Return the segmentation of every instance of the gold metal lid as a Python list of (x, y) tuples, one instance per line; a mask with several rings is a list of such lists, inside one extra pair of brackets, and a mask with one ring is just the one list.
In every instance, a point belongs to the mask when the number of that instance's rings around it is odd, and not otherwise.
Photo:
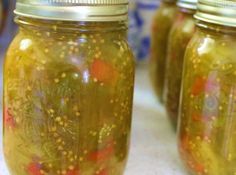
[(198, 0), (178, 0), (177, 5), (182, 8), (193, 10), (196, 10), (197, 8), (197, 4)]
[(15, 14), (21, 16), (34, 18), (51, 20), (74, 21), (122, 21), (127, 20), (128, 16), (128, 0), (17, 0)]
[(228, 26), (236, 27), (236, 1), (234, 0), (199, 0), (199, 2), (197, 8), (197, 12), (195, 16), (196, 19), (210, 23), (211, 23)]

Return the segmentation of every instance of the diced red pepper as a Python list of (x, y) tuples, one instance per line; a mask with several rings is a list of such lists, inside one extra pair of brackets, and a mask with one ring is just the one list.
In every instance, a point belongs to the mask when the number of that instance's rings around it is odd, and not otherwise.
[(183, 151), (187, 151), (188, 153), (189, 147), (189, 137), (186, 135), (182, 136), (181, 139), (180, 146)]
[(193, 167), (192, 167), (195, 172), (200, 173), (200, 174), (205, 172), (205, 168), (204, 165), (203, 165), (199, 163), (194, 162), (194, 163)]
[(16, 123), (13, 116), (11, 115), (9, 109), (7, 108), (5, 108), (4, 113), (4, 123), (6, 127), (15, 128), (16, 124)]
[(202, 115), (198, 113), (194, 113), (193, 115), (192, 113), (192, 120), (196, 122), (209, 122), (213, 120), (213, 119), (210, 114), (208, 114)]
[(189, 161), (189, 165), (195, 172), (200, 173), (204, 173), (205, 169), (204, 165), (201, 164), (197, 162), (191, 154), (191, 151), (189, 147), (190, 146), (189, 143), (189, 138), (186, 134), (185, 136), (182, 136), (181, 141), (181, 149), (183, 152), (181, 153), (185, 158), (188, 163)]
[(193, 114), (192, 115), (192, 120), (196, 122), (200, 122), (203, 121), (202, 115), (198, 114), (199, 113), (195, 113)]
[(72, 170), (70, 170), (65, 174), (68, 175), (80, 175), (80, 171), (76, 169)]
[(28, 175), (44, 175), (40, 172), (41, 168), (41, 165), (39, 163), (35, 162), (31, 162), (27, 167), (26, 169), (28, 173)]
[(202, 77), (197, 77), (194, 82), (192, 87), (191, 90), (192, 95), (196, 96), (202, 94), (200, 93), (204, 92), (206, 83), (206, 80)]
[(107, 62), (99, 59), (95, 59), (92, 64), (90, 68), (90, 73), (92, 77), (97, 79), (99, 82), (108, 83), (112, 83), (116, 82), (117, 78), (117, 74), (118, 74), (114, 66)]
[(89, 155), (88, 159), (95, 162), (99, 162), (107, 160), (112, 156), (114, 152), (114, 148), (112, 144), (110, 144), (110, 145), (103, 149), (93, 152)]

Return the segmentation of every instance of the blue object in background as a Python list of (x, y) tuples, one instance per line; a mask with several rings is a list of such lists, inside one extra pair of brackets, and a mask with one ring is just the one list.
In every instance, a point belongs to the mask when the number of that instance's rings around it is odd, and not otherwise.
[(130, 2), (129, 11), (129, 24), (128, 39), (129, 43), (132, 48), (134, 54), (137, 58), (138, 52), (138, 48), (139, 46), (138, 47), (139, 43), (138, 45), (139, 40), (138, 35), (139, 31), (138, 24), (139, 22), (137, 21), (136, 14), (137, 14), (136, 11), (136, 2), (131, 0)]
[(129, 31), (129, 42), (132, 48), (137, 59), (137, 62), (144, 62), (148, 60), (150, 51), (151, 37), (151, 28), (153, 16), (155, 12), (159, 6), (160, 3), (159, 0), (134, 0), (130, 2), (130, 11), (129, 16), (130, 20)]

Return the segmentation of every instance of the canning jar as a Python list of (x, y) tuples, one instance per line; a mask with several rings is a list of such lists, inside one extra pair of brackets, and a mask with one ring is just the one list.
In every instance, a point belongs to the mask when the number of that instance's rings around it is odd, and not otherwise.
[(94, 1), (86, 0), (69, 1), (65, 0), (58, 1), (38, 0), (18, 0), (15, 12), (17, 16), (16, 21), (19, 26), (19, 31), (11, 44), (7, 53), (4, 68), (4, 151), (7, 164), (12, 175), (118, 175), (122, 175), (125, 167), (129, 147), (134, 79), (134, 58), (126, 40), (127, 0), (112, 0), (107, 1), (101, 0)]
[(182, 75), (183, 60), (186, 48), (195, 30), (195, 22), (193, 16), (196, 10), (197, 0), (179, 0), (177, 4), (179, 9), (176, 19), (173, 25), (169, 36), (167, 56), (166, 70), (166, 74), (164, 90), (164, 101), (168, 116), (172, 123), (176, 129), (177, 124), (178, 112), (180, 92), (181, 87)]
[(153, 86), (156, 94), (160, 102), (163, 102), (163, 90), (164, 86), (165, 68), (166, 62), (167, 44), (168, 36), (176, 15), (177, 9), (175, 0), (163, 0), (153, 19), (152, 33), (151, 40), (151, 49), (150, 70), (150, 74)]
[(236, 172), (236, 120), (235, 116), (236, 102), (236, 41), (236, 2), (233, 0), (200, 0), (197, 13), (195, 17), (198, 19), (197, 26), (197, 30), (187, 48), (185, 57), (181, 101), (179, 135), (179, 147), (182, 159), (190, 172), (194, 175), (234, 175)]

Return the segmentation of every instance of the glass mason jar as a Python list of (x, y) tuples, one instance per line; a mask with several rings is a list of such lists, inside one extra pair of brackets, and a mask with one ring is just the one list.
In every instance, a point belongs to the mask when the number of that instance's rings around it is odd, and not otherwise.
[(4, 153), (9, 168), (12, 175), (117, 175), (122, 175), (125, 167), (129, 147), (134, 79), (134, 58), (126, 40), (126, 15), (128, 1), (124, 0), (107, 1), (105, 6), (102, 0), (94, 2), (81, 0), (73, 1), (58, 1), (54, 3), (46, 0), (36, 0), (32, 1), (18, 0), (16, 10), (17, 16), (16, 20), (20, 29), (8, 50), (4, 67)]
[(196, 10), (197, 0), (179, 0), (177, 4), (179, 8), (179, 13), (178, 11), (177, 18), (173, 25), (169, 36), (168, 47), (167, 57), (166, 70), (166, 74), (164, 90), (165, 90), (164, 95), (164, 101), (168, 116), (173, 124), (174, 128), (177, 126), (178, 112), (180, 92), (181, 87), (182, 75), (183, 60), (186, 48), (189, 42), (195, 31), (195, 22), (193, 16)]
[(153, 19), (152, 33), (151, 40), (151, 49), (150, 70), (150, 74), (153, 86), (156, 94), (160, 101), (161, 102), (163, 102), (163, 90), (164, 86), (165, 70), (166, 61), (167, 45), (168, 36), (176, 15), (177, 9), (175, 0), (163, 0)]
[(236, 102), (236, 50), (236, 2), (233, 0), (224, 1), (226, 0), (200, 0), (196, 17), (198, 19), (197, 30), (187, 48), (185, 58), (183, 78), (181, 102), (180, 115), (179, 138), (179, 148), (183, 161), (190, 172), (194, 175), (234, 175), (236, 172), (236, 120), (235, 116)]

